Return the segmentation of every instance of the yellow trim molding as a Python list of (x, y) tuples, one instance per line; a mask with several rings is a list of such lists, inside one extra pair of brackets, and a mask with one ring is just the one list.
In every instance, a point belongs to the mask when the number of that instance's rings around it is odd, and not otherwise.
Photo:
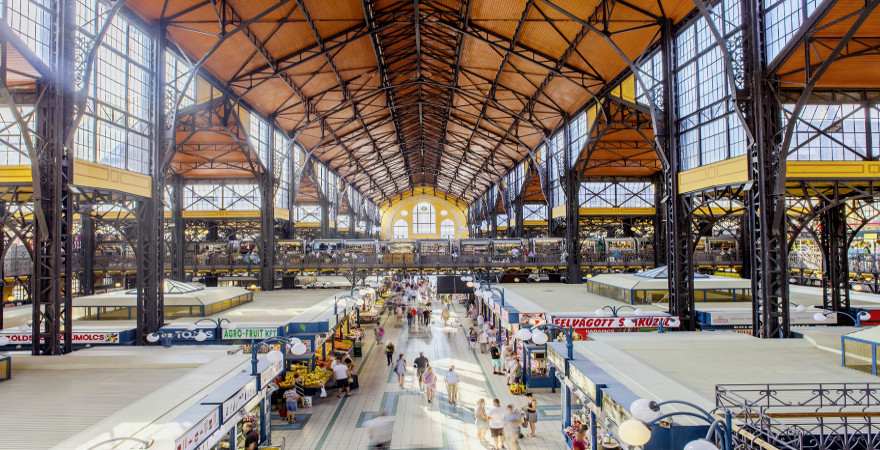
[(748, 171), (747, 157), (745, 155), (717, 162), (678, 173), (679, 193), (687, 193), (701, 190), (706, 188), (747, 182), (749, 178)]

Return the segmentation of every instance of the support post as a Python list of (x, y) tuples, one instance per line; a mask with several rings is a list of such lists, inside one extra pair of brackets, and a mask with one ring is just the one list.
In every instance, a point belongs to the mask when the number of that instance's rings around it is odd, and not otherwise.
[(162, 302), (162, 272), (160, 262), (160, 247), (159, 234), (157, 228), (160, 223), (155, 213), (162, 210), (153, 203), (157, 200), (150, 198), (144, 198), (137, 201), (136, 211), (137, 229), (136, 260), (137, 323), (136, 338), (137, 344), (145, 344), (147, 335), (156, 331), (161, 327), (163, 321)]
[(261, 238), (262, 244), (260, 249), (261, 263), (261, 273), (260, 277), (262, 290), (266, 291), (274, 289), (275, 232), (274, 195), (274, 182), (271, 167), (271, 159), (270, 157), (269, 167), (260, 179), (262, 195), (261, 196), (262, 203), (261, 222)]
[(581, 280), (579, 232), (579, 208), (580, 174), (575, 163), (571, 157), (571, 134), (568, 126), (563, 126), (564, 154), (563, 158), (565, 172), (564, 183), (566, 223), (565, 232), (565, 243), (567, 247), (566, 270), (566, 282), (570, 284), (579, 284)]
[(788, 274), (785, 194), (784, 190), (785, 156), (776, 138), (780, 117), (778, 104), (766, 84), (762, 18), (758, 12), (762, 10), (759, 0), (742, 1), (744, 73), (743, 89), (737, 91), (736, 100), (745, 117), (746, 124), (754, 139), (747, 151), (750, 179), (753, 184), (746, 197), (750, 236), (751, 278), (753, 301), (753, 335), (765, 338), (784, 338), (790, 336)]
[(653, 217), (653, 226), (654, 266), (658, 267), (664, 264), (666, 260), (666, 220), (666, 210), (663, 204), (663, 199), (665, 195), (665, 184), (661, 178), (654, 181), (655, 188), (654, 193), (654, 199), (655, 213)]
[(661, 29), (662, 63), (664, 76), (663, 103), (663, 120), (657, 120), (664, 129), (658, 133), (664, 141), (668, 164), (664, 169), (664, 187), (666, 227), (666, 246), (669, 298), (669, 314), (679, 317), (681, 325), (680, 329), (686, 331), (696, 330), (696, 322), (693, 289), (693, 270), (691, 240), (691, 217), (684, 196), (680, 195), (678, 183), (679, 157), (675, 116), (674, 89), (674, 75), (672, 57), (674, 50), (674, 39), (671, 20), (663, 20)]
[(34, 200), (40, 203), (42, 217), (35, 215), (34, 240), (35, 244), (34, 267), (32, 274), (32, 354), (37, 355), (55, 355), (72, 352), (72, 288), (72, 235), (73, 201), (69, 185), (73, 175), (73, 156), (64, 144), (73, 122), (73, 106), (75, 2), (56, 2), (55, 42), (54, 55), (56, 78), (37, 81), (38, 91), (46, 89), (38, 105), (37, 134), (44, 139), (38, 154), (40, 178), (32, 181), (40, 184), (41, 198)]
[(94, 217), (92, 215), (92, 208), (89, 204), (81, 208), (80, 213), (81, 222), (80, 239), (80, 249), (82, 262), (79, 279), (80, 283), (80, 291), (82, 295), (93, 295), (95, 292), (95, 272), (96, 234)]
[[(849, 297), (848, 280), (849, 276), (848, 253), (848, 242), (846, 218), (846, 206), (843, 202), (828, 209), (823, 216), (822, 243), (822, 250), (825, 267), (822, 280), (823, 290), (823, 308), (832, 311), (847, 311), (849, 307)], [(838, 321), (844, 316), (837, 314)]]
[[(4, 229), (4, 221), (0, 220), (0, 330), (4, 329), (4, 308), (6, 303), (5, 288), (5, 269), (6, 237)], [(0, 200), (0, 217), (6, 217), (6, 203)]]
[(524, 237), (524, 209), (523, 192), (521, 191), (517, 196), (514, 202), (515, 212), (515, 237)]
[(186, 244), (185, 239), (186, 223), (183, 217), (183, 202), (184, 197), (183, 192), (185, 188), (183, 177), (175, 176), (171, 179), (173, 184), (172, 191), (172, 221), (173, 225), (172, 242), (172, 279), (179, 281), (186, 281), (186, 271), (185, 264)]

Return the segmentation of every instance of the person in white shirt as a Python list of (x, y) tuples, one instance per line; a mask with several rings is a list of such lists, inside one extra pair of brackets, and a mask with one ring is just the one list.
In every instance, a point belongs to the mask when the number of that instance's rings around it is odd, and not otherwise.
[(337, 396), (340, 399), (342, 395), (349, 396), (349, 384), (348, 380), (350, 375), (347, 365), (343, 362), (341, 357), (337, 357), (331, 368), (333, 372), (335, 382), (338, 389)]
[(493, 401), (493, 406), (488, 413), (489, 417), (489, 426), (491, 435), (494, 442), (494, 448), (498, 450), (503, 449), (503, 439), (504, 435), (503, 431), (505, 423), (505, 417), (508, 411), (500, 405), (500, 400), (496, 398)]
[(480, 349), (481, 353), (486, 353), (488, 345), (489, 339), (488, 333), (484, 330), (485, 331), (481, 331), (478, 337), (478, 342), (480, 346)]
[(445, 378), (446, 383), (447, 387), (447, 395), (449, 404), (454, 406), (457, 404), (458, 396), (458, 391), (459, 377), (455, 371), (455, 366), (450, 366)]

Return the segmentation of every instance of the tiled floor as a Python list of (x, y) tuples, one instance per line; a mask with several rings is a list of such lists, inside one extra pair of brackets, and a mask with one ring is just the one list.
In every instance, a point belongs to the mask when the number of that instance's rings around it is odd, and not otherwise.
[[(368, 448), (367, 429), (361, 425), (383, 411), (395, 417), (392, 449), (436, 449), (481, 450), (489, 447), (478, 440), (473, 422), (473, 407), (481, 396), (489, 401), (496, 396), (505, 404), (512, 403), (517, 406), (525, 403), (524, 397), (510, 396), (502, 376), (493, 376), (487, 355), (480, 355), (470, 349), (460, 326), (444, 328), (439, 318), (440, 306), (435, 306), (434, 321), (430, 329), (411, 333), (391, 321), (385, 322), (386, 338), (394, 340), (398, 353), (403, 352), (410, 364), (404, 389), (400, 389), (386, 364), (383, 348), (375, 346), (370, 332), (365, 348), (364, 358), (359, 360), (359, 388), (351, 397), (338, 400), (332, 395), (325, 399), (315, 399), (315, 407), (301, 412), (311, 414), (303, 429), (292, 430), (274, 429), (273, 441), (277, 444), (284, 440), (288, 450), (354, 450)], [(418, 389), (412, 362), (420, 351), (425, 353), (442, 378), (450, 365), (454, 364), (461, 379), (459, 407), (451, 407), (446, 401), (445, 383), (439, 382), (437, 399), (429, 405)], [(560, 433), (559, 395), (548, 392), (535, 393), (539, 403), (538, 437), (520, 439), (520, 447), (525, 450), (552, 450), (566, 448)], [(462, 323), (463, 310), (459, 305), (452, 315)]]

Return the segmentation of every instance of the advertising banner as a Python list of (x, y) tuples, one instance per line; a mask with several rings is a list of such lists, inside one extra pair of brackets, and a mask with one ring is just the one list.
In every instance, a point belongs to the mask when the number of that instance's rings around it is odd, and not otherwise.
[[(553, 324), (563, 328), (573, 328), (575, 332), (585, 338), (589, 332), (614, 331), (620, 331), (628, 329), (651, 328), (657, 328), (662, 325), (665, 328), (677, 328), (680, 324), (679, 318), (672, 316), (666, 316), (640, 315), (638, 316), (612, 317), (592, 316), (555, 316), (551, 319)], [(628, 325), (626, 321), (633, 321)]]
[[(92, 345), (101, 344), (120, 344), (120, 332), (98, 331), (73, 331), (72, 336), (74, 345), (84, 345), (88, 344)], [(32, 335), (28, 333), (12, 332), (0, 332), (0, 336), (6, 337), (9, 341), (9, 346), (28, 345), (32, 344)]]
[(222, 340), (261, 340), (278, 336), (278, 327), (252, 327), (250, 328), (239, 328), (223, 329)]

